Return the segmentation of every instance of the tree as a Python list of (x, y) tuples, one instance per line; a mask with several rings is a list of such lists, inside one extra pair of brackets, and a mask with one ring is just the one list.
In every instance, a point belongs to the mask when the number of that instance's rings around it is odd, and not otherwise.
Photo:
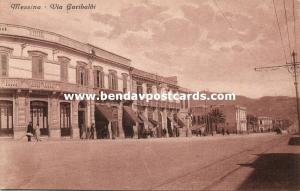
[(209, 115), (209, 117), (211, 121), (211, 122), (215, 124), (215, 128), (217, 132), (218, 129), (218, 124), (221, 123), (225, 123), (225, 116), (222, 111), (218, 108), (214, 108), (216, 109), (211, 110), (208, 115)]
[(247, 117), (247, 130), (249, 131), (251, 128), (251, 131), (256, 131), (257, 129), (258, 124), (258, 120), (257, 117), (253, 116), (255, 115), (248, 114)]

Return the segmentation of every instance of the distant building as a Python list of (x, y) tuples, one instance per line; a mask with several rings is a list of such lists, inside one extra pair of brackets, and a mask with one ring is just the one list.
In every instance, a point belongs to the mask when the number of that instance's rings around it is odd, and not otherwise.
[(242, 133), (247, 132), (247, 115), (246, 108), (244, 107), (239, 106), (235, 105), (226, 105), (222, 107), (220, 107), (223, 112), (225, 116), (225, 123), (224, 127), (226, 131), (227, 130), (232, 133)]
[[(191, 111), (193, 118), (193, 127), (192, 129), (202, 128), (204, 123), (205, 125), (205, 132), (209, 133), (213, 132), (217, 132), (220, 133), (223, 127), (225, 131), (227, 131), (231, 133), (240, 133), (247, 132), (247, 115), (246, 108), (244, 107), (239, 106), (235, 105), (200, 105), (194, 102), (191, 106)], [(214, 124), (212, 120), (212, 116), (209, 115), (213, 109), (219, 109), (222, 114), (223, 114), (225, 119), (223, 123), (218, 124), (217, 130), (216, 128), (216, 124)]]
[(260, 132), (271, 131), (273, 128), (273, 119), (271, 117), (263, 116), (259, 116), (258, 119), (258, 124), (259, 130)]

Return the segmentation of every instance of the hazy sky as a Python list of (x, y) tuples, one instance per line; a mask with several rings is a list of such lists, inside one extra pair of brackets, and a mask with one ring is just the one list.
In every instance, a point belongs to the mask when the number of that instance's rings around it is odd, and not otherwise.
[[(108, 0), (88, 1), (78, 0), (48, 1), (44, 0), (34, 1), (8, 1), (0, 0), (0, 22), (24, 25), (51, 31), (82, 41), (87, 42), (129, 58), (132, 60), (132, 66), (151, 72), (167, 76), (177, 75), (180, 85), (195, 90), (226, 91), (251, 97), (281, 95), (294, 96), (294, 89), (291, 76), (285, 69), (263, 72), (255, 72), (254, 67), (286, 64), (276, 22), (272, 0), (159, 0), (155, 1), (147, 0)], [(49, 8), (38, 11), (10, 10), (10, 4), (20, 2), (24, 5), (49, 5), (53, 3), (67, 4), (96, 3), (96, 10), (66, 11), (53, 10)], [(288, 44), (283, 4), (283, 0), (275, 0), (277, 10), (286, 53), (289, 54)], [(291, 49), (295, 48), (293, 28), (292, 0), (286, 0), (286, 4), (291, 43)], [(300, 33), (298, 16), (300, 9), (300, 1), (296, 0), (296, 30), (299, 38)], [(297, 49), (300, 53), (299, 39)]]

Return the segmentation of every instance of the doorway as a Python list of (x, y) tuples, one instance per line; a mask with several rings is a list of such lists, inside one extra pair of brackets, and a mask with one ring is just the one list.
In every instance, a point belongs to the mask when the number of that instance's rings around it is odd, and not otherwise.
[(9, 101), (0, 101), (0, 136), (13, 136), (13, 102)]
[(43, 136), (47, 136), (49, 135), (48, 122), (48, 103), (43, 101), (31, 101), (30, 104), (30, 110), (31, 120), (34, 128), (38, 125), (40, 129), (40, 135)]

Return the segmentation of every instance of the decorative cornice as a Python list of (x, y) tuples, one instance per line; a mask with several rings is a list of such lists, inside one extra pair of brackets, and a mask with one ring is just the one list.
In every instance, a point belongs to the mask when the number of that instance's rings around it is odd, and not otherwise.
[(41, 51), (35, 50), (30, 50), (26, 52), (28, 52), (28, 56), (29, 54), (32, 58), (32, 56), (37, 56), (46, 57), (49, 55), (46, 53)]
[(3, 52), (11, 54), (13, 50), (13, 48), (8, 47), (0, 46), (0, 52)]
[(70, 62), (71, 59), (65, 56), (59, 56), (57, 57), (59, 62), (64, 62), (65, 63)]

